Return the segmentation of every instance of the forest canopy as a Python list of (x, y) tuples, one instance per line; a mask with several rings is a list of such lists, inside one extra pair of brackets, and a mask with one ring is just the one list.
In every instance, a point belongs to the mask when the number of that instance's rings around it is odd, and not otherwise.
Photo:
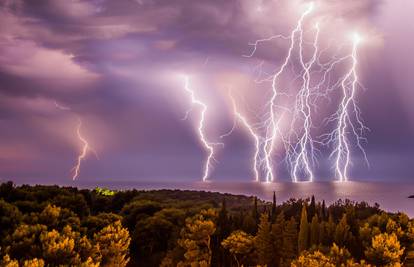
[(313, 196), (308, 199), (291, 199), (283, 203), (277, 203), (275, 194), (272, 202), (265, 202), (254, 197), (198, 191), (170, 190), (140, 191), (136, 190), (116, 191), (100, 188), (92, 190), (71, 187), (15, 185), (11, 181), (0, 185), (0, 266), (197, 266), (356, 266), (414, 266), (414, 220), (402, 213), (389, 213), (380, 209), (378, 205), (371, 206), (364, 202), (359, 203), (348, 200), (339, 200), (329, 206), (323, 201), (317, 202)]

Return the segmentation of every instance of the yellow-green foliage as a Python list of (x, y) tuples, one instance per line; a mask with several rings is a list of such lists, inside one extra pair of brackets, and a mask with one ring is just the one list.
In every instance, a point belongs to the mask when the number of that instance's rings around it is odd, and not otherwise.
[(254, 237), (244, 232), (245, 231), (237, 230), (239, 231), (232, 232), (229, 237), (222, 241), (221, 245), (233, 255), (235, 259), (238, 264), (242, 263), (242, 260), (249, 255), (252, 251), (254, 247)]
[(371, 245), (365, 252), (365, 254), (368, 260), (377, 266), (398, 266), (400, 262), (400, 259), (403, 254), (404, 250), (401, 246), (395, 233), (390, 234), (386, 233), (382, 233), (384, 234), (379, 234), (373, 237)]
[(292, 260), (291, 266), (294, 267), (336, 267), (332, 260), (319, 251), (313, 251), (315, 252), (311, 253), (306, 252), (299, 256), (299, 258), (293, 261)]
[(45, 263), (43, 259), (39, 259), (35, 258), (33, 259), (24, 261), (23, 266), (24, 267), (44, 267), (45, 265)]
[(129, 261), (128, 252), (130, 241), (131, 240), (127, 229), (123, 228), (120, 221), (118, 221), (104, 228), (98, 233), (94, 235), (94, 239), (95, 243), (99, 244), (100, 251), (102, 256), (102, 266), (108, 266), (121, 267), (126, 266)]
[(115, 195), (115, 191), (110, 190), (105, 188), (96, 187), (95, 190), (95, 192), (104, 196), (111, 196)]
[(178, 241), (178, 243), (184, 250), (184, 260), (180, 261), (177, 266), (182, 267), (188, 266), (195, 267), (210, 266), (212, 252), (210, 245), (211, 235), (215, 232), (216, 228), (214, 221), (216, 219), (217, 215), (216, 211), (211, 209), (207, 210), (204, 210), (193, 217), (187, 218), (185, 226), (181, 232), (181, 237)]

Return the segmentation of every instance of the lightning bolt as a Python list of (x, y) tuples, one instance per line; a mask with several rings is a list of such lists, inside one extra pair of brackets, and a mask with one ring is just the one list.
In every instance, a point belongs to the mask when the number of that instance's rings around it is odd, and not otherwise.
[(328, 121), (336, 121), (336, 127), (330, 134), (325, 135), (327, 144), (332, 143), (336, 145), (330, 157), (335, 157), (335, 171), (337, 178), (341, 183), (349, 180), (349, 169), (351, 162), (351, 143), (350, 136), (354, 137), (356, 141), (356, 145), (362, 153), (368, 166), (367, 156), (361, 142), (366, 140), (363, 136), (364, 131), (369, 129), (364, 124), (361, 118), (359, 109), (355, 100), (357, 91), (359, 84), (357, 69), (358, 65), (358, 48), (362, 38), (357, 34), (353, 35), (352, 51), (349, 57), (352, 62), (348, 72), (343, 77), (340, 81), (340, 87), (342, 90), (342, 98), (338, 110)]
[[(204, 127), (205, 121), (205, 117), (208, 109), (207, 105), (200, 100), (196, 97), (194, 91), (190, 87), (190, 81), (188, 76), (185, 76), (184, 79), (185, 84), (184, 89), (190, 96), (192, 106), (196, 105), (200, 107), (201, 111), (200, 112), (200, 117), (198, 123), (198, 128), (197, 128), (200, 141), (207, 153), (207, 157), (204, 164), (204, 170), (202, 178), (202, 181), (207, 181), (210, 174), (211, 168), (211, 164), (212, 160), (215, 160), (214, 155), (215, 153), (214, 146), (219, 145), (224, 145), (221, 143), (210, 143), (207, 139), (205, 135), (205, 131)], [(192, 109), (186, 112), (185, 120), (187, 118), (189, 113)]]
[[(310, 72), (317, 59), (318, 51), (318, 41), (320, 29), (318, 23), (314, 26), (316, 30), (315, 37), (313, 44), (313, 54), (309, 62), (305, 63), (304, 60), (303, 37), (302, 31), (300, 34), (299, 41), (299, 59), (302, 70), (303, 68), (302, 82), (302, 86), (297, 96), (295, 107), (295, 115), (292, 121), (291, 128), (294, 132), (295, 136), (299, 136), (299, 141), (294, 145), (288, 146), (287, 153), (288, 161), (292, 166), (291, 175), (293, 182), (298, 182), (304, 180), (299, 178), (300, 171), (303, 171), (307, 177), (308, 181), (312, 182), (314, 178), (314, 175), (310, 164), (314, 162), (315, 152), (314, 141), (310, 133), (312, 125), (311, 112), (311, 102), (310, 104), (311, 90), (310, 86), (311, 74)], [(303, 134), (298, 134), (293, 128), (298, 117), (303, 118)]]
[(276, 101), (279, 95), (278, 84), (278, 80), (287, 67), (292, 57), (293, 51), (297, 43), (296, 36), (299, 34), (301, 41), (303, 34), (303, 24), (304, 20), (312, 11), (314, 7), (313, 1), (302, 14), (299, 19), (295, 27), (292, 31), (289, 36), (277, 35), (265, 39), (261, 39), (251, 44), (253, 48), (251, 53), (244, 57), (252, 57), (255, 53), (260, 43), (270, 41), (277, 38), (288, 39), (291, 41), (288, 50), (287, 55), (278, 71), (271, 75), (270, 79), (271, 81), (272, 95), (267, 105), (269, 108), (269, 117), (266, 121), (266, 136), (264, 146), (264, 163), (266, 170), (266, 182), (272, 182), (274, 179), (272, 156), (273, 155), (276, 137), (282, 135), (279, 126), (280, 118), (277, 118), (275, 109), (277, 108)]
[(80, 153), (77, 158), (76, 165), (72, 168), (73, 174), (72, 179), (75, 180), (77, 179), (80, 174), (80, 169), (82, 160), (86, 157), (87, 153), (90, 148), (87, 140), (83, 137), (81, 133), (82, 121), (79, 117), (78, 119), (78, 125), (76, 131), (77, 136), (80, 141), (82, 144), (82, 148)]
[[(254, 174), (254, 178), (256, 182), (260, 182), (259, 165), (260, 142), (260, 138), (259, 136), (255, 131), (253, 127), (248, 121), (238, 110), (236, 102), (233, 96), (232, 95), (230, 89), (229, 92), (229, 96), (231, 100), (233, 109), (233, 113), (236, 119), (241, 122), (244, 127), (250, 135), (255, 145), (255, 150), (252, 161), (253, 162), (252, 167), (252, 171)], [(231, 134), (234, 130), (236, 126), (236, 120), (231, 130), (227, 133), (221, 136), (221, 138), (225, 137)]]
[[(95, 156), (99, 159), (98, 155), (97, 155), (96, 151), (91, 148), (87, 140), (82, 136), (81, 131), (82, 125), (82, 121), (80, 117), (77, 117), (78, 122), (76, 130), (76, 135), (78, 139), (82, 144), (82, 148), (77, 158), (75, 166), (71, 169), (72, 174), (73, 172), (72, 179), (73, 180), (75, 180), (79, 177), (80, 173), (80, 169), (82, 161), (84, 160), (87, 155), (87, 153), (89, 150), (93, 152)], [(60, 109), (61, 110), (67, 111), (71, 110), (71, 108), (64, 106), (61, 105), (55, 101), (54, 103), (56, 108)]]

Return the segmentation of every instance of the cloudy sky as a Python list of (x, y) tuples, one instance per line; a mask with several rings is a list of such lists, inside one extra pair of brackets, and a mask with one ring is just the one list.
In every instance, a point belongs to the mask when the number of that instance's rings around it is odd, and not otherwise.
[[(239, 126), (226, 139), (219, 136), (232, 128), (234, 119), (228, 93), (231, 89), (243, 114), (259, 129), (263, 119), (263, 108), (270, 95), (269, 83), (257, 81), (280, 66), (288, 50), (289, 40), (278, 39), (259, 46), (254, 56), (245, 58), (252, 50), (251, 42), (279, 34), (288, 35), (309, 3), (304, 0), (123, 0), (117, 1), (101, 0), (85, 1), (41, 0), (37, 1), (5, 0), (0, 3), (0, 179), (30, 182), (71, 182), (71, 170), (83, 146), (75, 134), (79, 117), (82, 121), (81, 132), (97, 155), (89, 151), (81, 166), (80, 181), (109, 180), (200, 180), (206, 154), (197, 137), (197, 109), (190, 112), (187, 120), (182, 120), (191, 105), (189, 96), (184, 90), (183, 75), (188, 75), (194, 92), (208, 105), (205, 124), (206, 135), (210, 142), (224, 142), (224, 147), (218, 147), (211, 180), (252, 180), (251, 165), (253, 146), (248, 134)], [(414, 55), (411, 50), (414, 46), (413, 0), (317, 0), (313, 14), (304, 22), (305, 56), (310, 57), (313, 23), (318, 20), (321, 33), (319, 45), (324, 52), (321, 60), (349, 53), (351, 33), (358, 31), (363, 40), (358, 55), (358, 75), (364, 89), (358, 88), (357, 100), (364, 122), (370, 130), (365, 133), (367, 141), (364, 145), (371, 166), (366, 166), (359, 151), (352, 145), (353, 164), (350, 170), (351, 178), (357, 180), (413, 180), (414, 146)], [(339, 94), (333, 92), (331, 99), (321, 101), (312, 115), (315, 121), (313, 132), (316, 138), (330, 128), (323, 120), (337, 108)], [(319, 164), (315, 166), (316, 180), (334, 180), (332, 161), (327, 158), (331, 148), (323, 147), (318, 155)], [(283, 159), (283, 146), (279, 145), (274, 156), (276, 180), (290, 181), (289, 173)], [(294, 91), (293, 75), (285, 74), (286, 88)], [(333, 79), (341, 77), (341, 69), (333, 72)], [(295, 73), (294, 61), (289, 71)], [(289, 102), (283, 103), (289, 109)]]

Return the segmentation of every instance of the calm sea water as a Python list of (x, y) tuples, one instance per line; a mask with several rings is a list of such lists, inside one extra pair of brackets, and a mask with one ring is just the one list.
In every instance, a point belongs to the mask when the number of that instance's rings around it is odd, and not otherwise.
[(248, 196), (255, 195), (262, 199), (270, 201), (275, 190), (277, 197), (277, 201), (280, 203), (291, 198), (306, 198), (314, 195), (317, 200), (325, 200), (328, 204), (340, 199), (348, 199), (356, 201), (365, 201), (371, 204), (378, 203), (382, 209), (394, 212), (401, 211), (407, 213), (410, 217), (414, 217), (414, 200), (407, 197), (414, 194), (414, 183), (404, 183), (398, 182), (394, 183), (384, 182), (348, 182), (344, 183), (332, 182), (292, 183), (285, 182), (277, 183), (235, 182), (153, 182), (125, 182), (121, 181), (105, 182), (98, 182), (77, 181), (75, 185), (79, 187), (88, 188), (93, 188), (97, 186), (106, 187), (112, 189), (132, 189), (132, 188), (144, 190), (159, 189), (171, 189), (200, 190), (216, 192), (247, 195)]

